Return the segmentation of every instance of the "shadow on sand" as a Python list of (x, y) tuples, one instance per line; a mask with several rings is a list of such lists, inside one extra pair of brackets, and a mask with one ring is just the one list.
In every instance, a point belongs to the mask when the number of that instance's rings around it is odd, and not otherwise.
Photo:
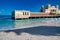
[(39, 26), (30, 28), (18, 29), (12, 30), (4, 31), (8, 33), (11, 32), (15, 32), (16, 34), (17, 35), (21, 35), (19, 34), (23, 32), (28, 33), (34, 35), (39, 35), (52, 36), (60, 36), (60, 27), (52, 26)]

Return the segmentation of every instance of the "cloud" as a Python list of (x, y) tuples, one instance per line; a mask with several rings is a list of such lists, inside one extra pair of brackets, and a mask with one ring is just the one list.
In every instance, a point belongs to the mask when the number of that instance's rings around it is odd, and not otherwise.
[(2, 9), (0, 10), (0, 14), (4, 13), (5, 11), (6, 10)]
[(1, 9), (1, 11), (6, 11), (3, 9)]
[(2, 13), (0, 10), (0, 15)]

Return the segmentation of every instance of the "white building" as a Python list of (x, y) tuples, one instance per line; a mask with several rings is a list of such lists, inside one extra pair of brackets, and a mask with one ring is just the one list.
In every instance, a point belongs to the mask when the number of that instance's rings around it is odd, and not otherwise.
[(14, 12), (13, 10), (12, 17), (14, 19), (25, 18), (29, 18), (30, 16), (30, 11), (22, 10), (15, 10)]
[[(46, 7), (42, 7), (41, 9), (43, 12), (48, 13), (57, 13), (55, 14), (59, 13), (58, 10), (59, 12), (58, 7), (59, 9), (58, 5), (54, 6), (51, 6), (49, 3)], [(44, 10), (42, 10), (42, 9), (43, 9)]]

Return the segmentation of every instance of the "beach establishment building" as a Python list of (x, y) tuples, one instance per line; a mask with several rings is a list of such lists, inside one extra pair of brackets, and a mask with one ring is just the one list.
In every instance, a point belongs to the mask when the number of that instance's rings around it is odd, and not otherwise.
[(22, 19), (26, 18), (39, 17), (48, 17), (55, 16), (60, 14), (59, 6), (58, 5), (54, 6), (52, 6), (49, 4), (45, 7), (42, 5), (40, 9), (40, 12), (31, 12), (27, 10), (14, 10), (12, 13), (12, 19)]

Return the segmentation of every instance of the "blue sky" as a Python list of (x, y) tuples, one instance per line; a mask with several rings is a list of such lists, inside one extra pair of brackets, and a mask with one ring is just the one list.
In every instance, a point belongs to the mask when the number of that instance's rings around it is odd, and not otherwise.
[(40, 9), (41, 5), (45, 5), (49, 4), (54, 5), (58, 4), (60, 7), (60, 2), (59, 4), (60, 1), (58, 0), (0, 0), (0, 15), (11, 15), (11, 12), (14, 10), (29, 10), (33, 12), (37, 12), (41, 10)]

